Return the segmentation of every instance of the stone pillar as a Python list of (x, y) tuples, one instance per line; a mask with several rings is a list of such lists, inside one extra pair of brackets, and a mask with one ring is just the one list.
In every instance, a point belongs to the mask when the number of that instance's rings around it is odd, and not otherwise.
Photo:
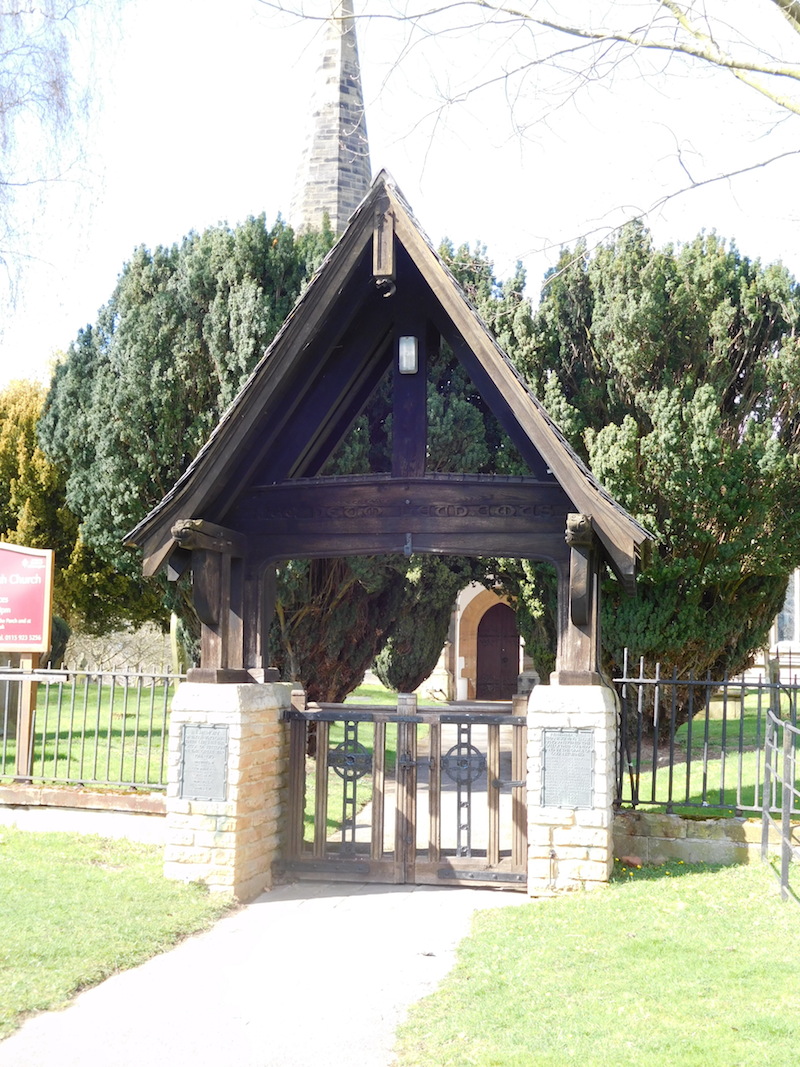
[(613, 809), (615, 781), (618, 699), (614, 690), (606, 686), (552, 685), (534, 687), (528, 705), (528, 893), (535, 897), (566, 889), (593, 888), (608, 881), (613, 865)]
[(285, 817), (284, 790), (288, 766), (288, 732), (280, 716), (290, 705), (290, 686), (282, 684), (205, 684), (184, 682), (178, 689), (172, 705), (169, 744), (169, 774), (166, 804), (167, 817), (164, 874), (170, 879), (205, 882), (212, 891), (230, 893), (239, 901), (249, 900), (272, 885), (272, 864), (279, 852)]

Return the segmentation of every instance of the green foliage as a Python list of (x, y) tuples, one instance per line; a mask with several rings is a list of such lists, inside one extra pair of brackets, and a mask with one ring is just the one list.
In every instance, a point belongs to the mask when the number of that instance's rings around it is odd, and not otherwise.
[(469, 584), (481, 570), (480, 562), (461, 557), (412, 556), (406, 573), (401, 606), (391, 627), (389, 637), (374, 662), (374, 671), (386, 687), (397, 692), (413, 692), (434, 670), (447, 636), (453, 606), (460, 590)]
[(402, 600), (405, 565), (404, 557), (329, 559), (290, 561), (278, 570), (279, 596), (271, 632), (270, 649), (283, 678), (302, 683), (310, 700), (340, 702), (359, 684), (388, 633)]
[(630, 224), (615, 242), (589, 256), (581, 249), (565, 254), (547, 283), (535, 322), (536, 342), (519, 357), (521, 367), (573, 445), (612, 494), (657, 536), (656, 551), (640, 577), (638, 598), (629, 600), (610, 582), (603, 619), (608, 664), (619, 664), (625, 645), (636, 655), (677, 667), (679, 671), (739, 671), (763, 642), (781, 605), (789, 573), (800, 560), (800, 413), (796, 401), (800, 375), (800, 352), (796, 335), (800, 305), (797, 287), (785, 269), (749, 261), (714, 235), (702, 235), (682, 249), (657, 249), (641, 224)]
[(124, 578), (99, 560), (81, 541), (78, 518), (66, 504), (66, 476), (62, 468), (49, 460), (37, 441), (37, 424), (45, 398), (45, 388), (32, 382), (18, 380), (0, 392), (0, 539), (12, 543), (53, 550), (55, 555), (54, 607), (66, 626), (79, 627), (94, 632), (138, 612), (143, 619), (158, 609), (158, 601), (143, 595), (140, 582)]
[(145, 618), (158, 610), (158, 600), (143, 593), (140, 582), (122, 577), (102, 562), (81, 540), (78, 518), (66, 504), (66, 477), (63, 469), (49, 460), (37, 441), (37, 424), (45, 399), (45, 389), (31, 381), (12, 382), (0, 395), (0, 538), (9, 542), (53, 550), (55, 555), (54, 608), (68, 626), (96, 632), (131, 616)]
[(57, 565), (66, 565), (77, 535), (78, 521), (65, 505), (63, 473), (47, 459), (37, 442), (36, 425), (45, 396), (45, 388), (32, 382), (16, 380), (0, 393), (0, 537), (7, 542), (55, 550)]
[(123, 548), (122, 538), (166, 494), (196, 454), (291, 309), (308, 274), (333, 241), (330, 231), (295, 239), (292, 230), (279, 220), (271, 229), (262, 215), (232, 229), (222, 226), (190, 235), (173, 248), (138, 249), (124, 268), (110, 301), (101, 310), (96, 324), (81, 331), (65, 359), (57, 367), (39, 427), (40, 442), (50, 459), (66, 471), (67, 505), (81, 518), (81, 538), (73, 548), (63, 580), (75, 612), (100, 634), (124, 624), (155, 620), (166, 627), (172, 607), (191, 617), (191, 606), (164, 582), (141, 579), (139, 554)]
[(312, 238), (295, 241), (292, 230), (280, 221), (269, 229), (262, 215), (235, 228), (217, 227), (187, 237), (173, 248), (137, 249), (121, 275), (111, 299), (100, 312), (97, 324), (82, 331), (65, 361), (57, 369), (40, 426), (40, 439), (51, 458), (68, 468), (67, 500), (81, 518), (84, 541), (127, 574), (138, 566), (138, 559), (121, 547), (121, 538), (166, 494), (197, 453), (292, 308), (305, 279)]

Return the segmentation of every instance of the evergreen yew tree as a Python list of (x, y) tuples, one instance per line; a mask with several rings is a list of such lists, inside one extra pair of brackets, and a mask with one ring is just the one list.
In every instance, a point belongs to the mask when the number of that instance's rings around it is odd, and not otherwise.
[(525, 374), (576, 450), (615, 497), (657, 536), (653, 558), (640, 575), (637, 599), (624, 598), (613, 581), (608, 584), (602, 623), (608, 666), (618, 667), (626, 645), (634, 656), (676, 667), (679, 673), (739, 671), (766, 639), (770, 625), (781, 606), (789, 574), (800, 560), (800, 352), (797, 335), (800, 298), (797, 286), (784, 267), (749, 260), (714, 235), (703, 235), (681, 248), (656, 248), (646, 228), (632, 223), (610, 244), (589, 256), (583, 249), (565, 253), (544, 288), (532, 345), (516, 357)]
[(197, 453), (292, 308), (317, 252), (317, 242), (330, 245), (330, 234), (296, 240), (291, 229), (279, 221), (270, 229), (261, 215), (234, 229), (215, 227), (170, 248), (137, 249), (121, 275), (110, 301), (101, 309), (96, 324), (81, 332), (56, 372), (40, 425), (40, 439), (49, 456), (67, 470), (67, 501), (80, 517), (86, 542), (128, 574), (139, 567), (138, 556), (121, 547), (121, 538), (166, 494)]
[[(594, 473), (657, 537), (656, 551), (639, 580), (639, 599), (627, 600), (609, 580), (604, 621), (608, 666), (618, 665), (623, 647), (684, 670), (737, 670), (761, 643), (782, 599), (788, 574), (800, 558), (800, 439), (797, 287), (783, 268), (752, 263), (714, 236), (701, 237), (683, 249), (655, 249), (647, 231), (635, 224), (595, 255), (566, 253), (547, 283), (536, 314), (524, 296), (522, 271), (499, 286), (483, 248), (443, 246), (442, 254), (475, 306)], [(82, 525), (70, 559), (86, 603), (137, 619), (162, 611), (163, 590), (141, 585), (138, 556), (122, 549), (121, 538), (168, 490), (190, 462), (291, 308), (311, 268), (332, 240), (331, 233), (297, 239), (281, 222), (268, 229), (262, 216), (234, 229), (217, 227), (169, 249), (137, 250), (96, 324), (82, 332), (57, 370), (40, 425), (40, 439), (50, 459), (65, 470), (64, 498)], [(281, 567), (273, 646), (285, 677), (303, 682), (314, 699), (339, 700), (354, 687), (376, 654), (384, 677), (397, 689), (411, 690), (435, 666), (456, 594), (469, 581), (491, 573), (516, 600), (520, 629), (543, 677), (555, 651), (555, 581), (545, 566), (514, 561), (387, 557), (351, 560), (291, 561)], [(524, 464), (446, 344), (428, 369), (429, 470), (446, 472), (525, 474)], [(364, 473), (390, 470), (391, 422), (388, 378), (331, 461), (325, 473)], [(152, 591), (125, 603), (125, 588)]]
[(170, 608), (177, 608), (192, 624), (192, 611), (188, 596), (180, 596), (164, 582), (142, 580), (140, 556), (124, 548), (121, 538), (159, 501), (190, 463), (291, 309), (309, 275), (333, 242), (330, 230), (296, 239), (291, 229), (279, 221), (270, 228), (262, 215), (233, 229), (221, 226), (190, 236), (171, 248), (137, 249), (124, 268), (109, 302), (100, 311), (96, 323), (82, 331), (56, 369), (37, 432), (45, 454), (63, 472), (66, 503), (80, 521), (81, 536), (73, 551), (70, 591), (72, 602), (97, 632), (150, 619), (166, 624)]
[(446, 640), (453, 607), (459, 592), (472, 581), (483, 577), (480, 562), (460, 557), (445, 557), (420, 555), (412, 557), (401, 588), (402, 599), (386, 639), (375, 660), (374, 670), (386, 688), (400, 692), (413, 692), (433, 672)]

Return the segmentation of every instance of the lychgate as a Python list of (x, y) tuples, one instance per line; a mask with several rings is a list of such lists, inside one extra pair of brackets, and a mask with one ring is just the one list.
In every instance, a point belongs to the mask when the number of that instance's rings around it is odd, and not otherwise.
[[(525, 558), (552, 562), (559, 576), (558, 651), (552, 686), (604, 688), (599, 663), (599, 599), (601, 574), (607, 566), (633, 594), (637, 561), (649, 535), (592, 477), (501, 350), (421, 230), (391, 177), (382, 172), (251, 376), (183, 477), (126, 539), (143, 550), (146, 575), (165, 567), (174, 580), (188, 574), (202, 627), (201, 666), (190, 673), (189, 684), (248, 685), (269, 680), (268, 633), (274, 607), (276, 562), (287, 559), (403, 553), (427, 553)], [(519, 477), (427, 472), (426, 364), (444, 338), (524, 460), (529, 473)], [(392, 464), (386, 474), (322, 477), (325, 464), (387, 376), (392, 380)], [(193, 800), (177, 797), (182, 817), (190, 818)], [(597, 797), (603, 777), (595, 760), (592, 772)], [(544, 797), (541, 781), (532, 798), (540, 808)], [(567, 793), (558, 794), (567, 811), (573, 798)], [(285, 825), (276, 832), (279, 843), (286, 840)], [(545, 880), (559, 885), (558, 872)], [(552, 844), (546, 851), (552, 873)]]

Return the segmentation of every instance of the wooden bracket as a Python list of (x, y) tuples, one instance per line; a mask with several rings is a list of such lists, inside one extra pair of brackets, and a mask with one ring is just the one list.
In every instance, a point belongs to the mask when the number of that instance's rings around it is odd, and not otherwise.
[(240, 533), (202, 519), (192, 518), (179, 520), (172, 528), (171, 532), (174, 539), (182, 549), (205, 551), (240, 557), (247, 555), (247, 539)]

